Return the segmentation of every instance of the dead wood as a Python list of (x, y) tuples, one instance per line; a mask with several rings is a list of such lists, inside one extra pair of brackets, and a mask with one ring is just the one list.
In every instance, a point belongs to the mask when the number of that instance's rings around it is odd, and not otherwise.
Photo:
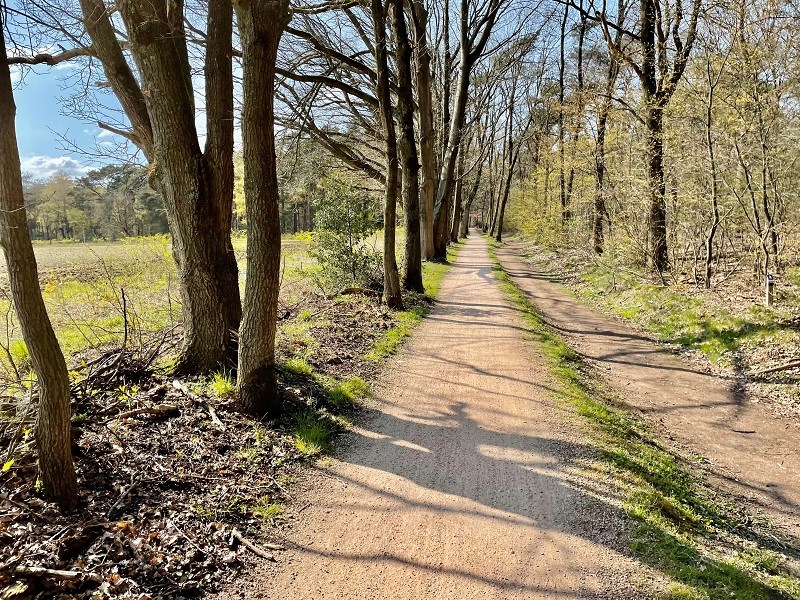
[(14, 574), (21, 577), (36, 578), (51, 578), (66, 581), (75, 581), (81, 579), (94, 581), (99, 583), (103, 580), (99, 575), (80, 571), (72, 571), (52, 569), (39, 566), (19, 566), (14, 569)]
[(222, 430), (226, 430), (226, 426), (219, 418), (211, 404), (201, 397), (191, 391), (183, 384), (179, 380), (175, 379), (172, 384), (175, 389), (181, 392), (191, 400), (203, 406), (208, 412), (213, 423)]
[(755, 376), (763, 375), (797, 368), (800, 368), (800, 360), (797, 359), (781, 365), (753, 372), (751, 374)]
[(274, 561), (275, 559), (274, 555), (265, 548), (245, 538), (237, 528), (232, 528), (231, 535), (232, 540), (236, 540), (249, 550), (258, 556), (265, 559)]

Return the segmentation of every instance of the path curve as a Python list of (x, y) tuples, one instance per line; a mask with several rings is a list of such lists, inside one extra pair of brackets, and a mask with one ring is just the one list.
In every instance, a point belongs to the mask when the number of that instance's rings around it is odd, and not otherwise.
[(642, 580), (634, 562), (615, 549), (627, 546), (620, 534), (626, 520), (615, 507), (597, 497), (595, 486), (575, 475), (591, 453), (577, 432), (573, 416), (554, 399), (544, 363), (535, 356), (516, 310), (509, 306), (493, 275), (485, 240), (477, 236), (469, 239), (442, 284), (438, 303), (397, 357), (389, 363), (386, 378), (370, 407), (307, 499), (310, 503), (288, 532), (278, 566), (248, 575), (222, 596), (228, 598), (465, 600), (469, 599), (606, 598), (643, 597), (632, 590), (631, 579)]
[(526, 293), (546, 322), (566, 338), (568, 344), (591, 362), (631, 408), (639, 410), (670, 437), (708, 461), (708, 470), (717, 484), (741, 498), (758, 511), (766, 514), (783, 533), (796, 539), (800, 533), (800, 425), (796, 420), (775, 418), (762, 404), (752, 403), (735, 381), (707, 373), (683, 358), (669, 354), (665, 349), (621, 321), (600, 314), (575, 299), (561, 285), (551, 281), (552, 275), (538, 270), (535, 266), (519, 257), (523, 247), (517, 242), (511, 242), (498, 249), (499, 260), (516, 285)]

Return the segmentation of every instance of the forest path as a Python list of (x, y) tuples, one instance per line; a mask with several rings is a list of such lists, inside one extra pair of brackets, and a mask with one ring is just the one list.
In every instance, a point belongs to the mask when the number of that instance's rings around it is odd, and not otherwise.
[(764, 512), (786, 535), (800, 537), (800, 425), (794, 420), (776, 418), (764, 405), (751, 402), (736, 381), (707, 373), (686, 359), (676, 356), (621, 321), (601, 315), (572, 297), (561, 285), (552, 281), (554, 274), (538, 271), (536, 266), (520, 258), (521, 245), (511, 242), (498, 249), (498, 258), (509, 276), (529, 297), (545, 321), (561, 334), (569, 345), (596, 367), (629, 407), (641, 412), (647, 420), (691, 453), (703, 456), (714, 482), (741, 498), (755, 512)]
[(524, 337), (523, 323), (498, 287), (483, 237), (472, 236), (443, 282), (437, 304), (387, 369), (383, 382), (336, 457), (308, 482), (302, 501), (307, 509), (289, 508), (299, 521), (285, 531), (287, 552), (279, 553), (279, 563), (248, 574), (221, 595), (226, 598), (448, 600), (538, 598), (642, 598), (632, 586), (643, 582), (641, 568), (623, 554), (625, 518), (615, 506), (596, 497), (602, 482), (582, 479), (579, 471), (591, 454), (570, 411), (553, 398), (547, 367)]

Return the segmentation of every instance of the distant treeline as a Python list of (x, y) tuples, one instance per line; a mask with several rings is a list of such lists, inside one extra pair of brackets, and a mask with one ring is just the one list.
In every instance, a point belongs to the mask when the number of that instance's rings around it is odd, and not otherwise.
[(73, 239), (81, 241), (94, 240), (114, 240), (125, 237), (159, 234), (169, 232), (163, 198), (149, 187), (147, 169), (136, 165), (109, 165), (89, 172), (86, 176), (74, 179), (65, 173), (57, 173), (47, 181), (35, 181), (28, 177), (23, 183), (25, 200), (31, 237), (38, 240)]

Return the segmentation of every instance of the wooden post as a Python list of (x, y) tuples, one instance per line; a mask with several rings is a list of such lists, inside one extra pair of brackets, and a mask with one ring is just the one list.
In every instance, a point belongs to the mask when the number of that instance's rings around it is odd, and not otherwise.
[(770, 307), (773, 305), (774, 295), (774, 280), (772, 274), (767, 274), (765, 278), (765, 306)]

